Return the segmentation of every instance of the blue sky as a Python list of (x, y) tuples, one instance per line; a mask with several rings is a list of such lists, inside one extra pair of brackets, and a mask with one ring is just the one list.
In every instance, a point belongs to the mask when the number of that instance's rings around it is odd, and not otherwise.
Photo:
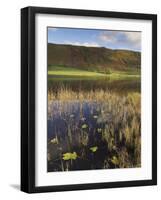
[(137, 51), (141, 51), (141, 32), (118, 31), (103, 30), (91, 29), (86, 29), (66, 28), (48, 28), (48, 43), (64, 44), (68, 44), (80, 46), (81, 46), (104, 47), (114, 49), (127, 49)]

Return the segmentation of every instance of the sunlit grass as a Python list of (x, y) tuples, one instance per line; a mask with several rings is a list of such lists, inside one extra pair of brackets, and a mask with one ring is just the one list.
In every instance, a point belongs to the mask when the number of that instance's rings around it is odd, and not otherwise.
[(105, 74), (96, 72), (93, 72), (85, 70), (78, 69), (69, 67), (61, 67), (55, 66), (57, 67), (54, 67), (48, 70), (48, 75), (56, 75), (63, 76), (61, 75), (66, 76), (81, 76), (83, 77), (86, 76), (84, 77), (89, 76), (105, 76)]
[(88, 78), (92, 78), (97, 77), (95, 78), (104, 77), (109, 77), (114, 79), (129, 78), (139, 78), (140, 76), (140, 71), (135, 71), (137, 70), (131, 71), (114, 71), (110, 70), (110, 73), (101, 72), (97, 71), (90, 71), (76, 68), (72, 67), (58, 66), (49, 66), (48, 69), (48, 75), (59, 77), (73, 77), (73, 78), (75, 77), (80, 78), (78, 77)]

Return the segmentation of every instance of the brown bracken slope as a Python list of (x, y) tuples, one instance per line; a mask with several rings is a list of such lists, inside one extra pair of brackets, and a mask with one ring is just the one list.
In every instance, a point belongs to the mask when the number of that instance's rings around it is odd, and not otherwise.
[(73, 67), (85, 70), (96, 71), (103, 71), (105, 72), (110, 69), (111, 70), (121, 70), (121, 71), (133, 69), (139, 69), (141, 65), (141, 54), (142, 53), (128, 50), (115, 50), (102, 47), (93, 47), (75, 46), (71, 45), (53, 44), (49, 43), (48, 46), (48, 65), (55, 65), (60, 66)]

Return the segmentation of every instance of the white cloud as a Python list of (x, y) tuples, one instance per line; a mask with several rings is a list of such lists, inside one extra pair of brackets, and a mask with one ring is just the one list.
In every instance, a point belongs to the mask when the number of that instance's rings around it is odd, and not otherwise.
[(92, 47), (100, 47), (100, 45), (98, 43), (94, 42), (77, 42), (65, 41), (64, 45), (65, 44), (68, 44), (78, 46)]
[(109, 32), (106, 31), (105, 33), (105, 31), (101, 33), (99, 37), (100, 39), (106, 42), (116, 42), (117, 40), (117, 36), (116, 38), (117, 32), (115, 31), (107, 31)]
[(125, 34), (126, 36), (130, 41), (135, 42), (140, 42), (141, 38), (141, 33), (139, 32), (124, 32), (124, 36)]
[(135, 47), (139, 47), (141, 44), (141, 32), (124, 32), (124, 34), (126, 37), (127, 41), (134, 45)]
[(108, 44), (117, 46), (118, 45), (120, 47), (125, 48), (140, 49), (141, 47), (141, 32), (131, 32), (115, 31), (105, 31), (103, 32), (99, 35), (99, 39), (106, 43), (108, 46)]

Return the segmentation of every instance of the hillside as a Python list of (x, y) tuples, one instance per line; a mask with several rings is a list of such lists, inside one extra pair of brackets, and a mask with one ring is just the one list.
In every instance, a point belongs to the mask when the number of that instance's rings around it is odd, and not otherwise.
[(121, 71), (132, 70), (138, 70), (140, 69), (141, 61), (141, 53), (127, 50), (115, 50), (109, 49), (102, 47), (90, 47), (78, 46), (68, 45), (52, 44), (48, 44), (48, 66), (54, 65), (58, 66), (73, 67), (79, 69), (92, 71), (99, 72), (106, 72), (109, 70), (117, 70)]

